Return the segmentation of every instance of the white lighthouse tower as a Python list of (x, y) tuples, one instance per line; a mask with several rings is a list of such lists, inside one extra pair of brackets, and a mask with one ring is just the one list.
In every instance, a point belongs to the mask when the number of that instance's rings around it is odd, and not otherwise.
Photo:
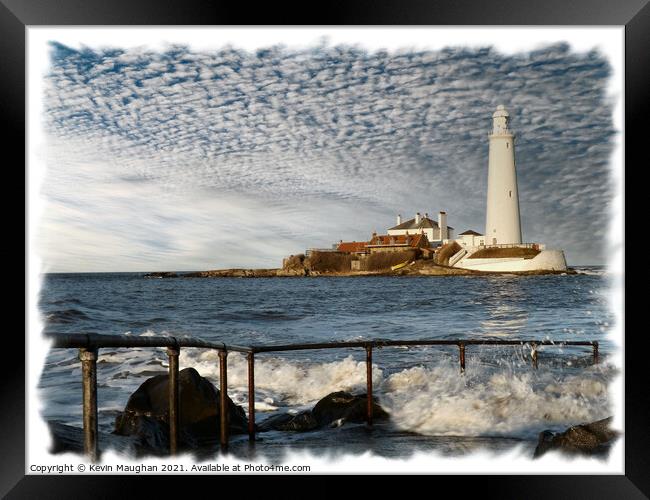
[[(489, 156), (486, 225), (485, 236), (470, 230), (460, 234), (461, 238), (455, 242), (463, 247), (449, 260), (451, 266), (487, 272), (519, 272), (556, 271), (563, 272), (567, 270), (566, 260), (563, 251), (558, 249), (547, 249), (545, 244), (535, 243), (522, 244), (519, 203), (514, 148), (514, 134), (509, 128), (509, 114), (503, 105), (499, 105), (493, 115), (493, 128), (489, 135)], [(502, 248), (497, 245), (511, 245), (517, 248)]]
[(485, 245), (518, 244), (522, 242), (514, 147), (514, 134), (509, 128), (509, 114), (503, 105), (499, 105), (493, 115), (493, 128), (489, 136), (488, 183), (485, 240)]

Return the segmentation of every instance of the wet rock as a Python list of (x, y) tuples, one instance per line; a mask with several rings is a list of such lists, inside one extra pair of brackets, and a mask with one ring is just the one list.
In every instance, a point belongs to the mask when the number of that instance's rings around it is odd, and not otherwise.
[(122, 436), (130, 436), (135, 438), (135, 443), (138, 449), (157, 451), (164, 454), (169, 448), (169, 439), (168, 424), (166, 419), (153, 417), (129, 412), (125, 412), (116, 418), (116, 423), (115, 434)]
[[(328, 426), (338, 421), (339, 424), (343, 422), (362, 423), (366, 421), (367, 407), (367, 394), (355, 395), (341, 391), (329, 394), (319, 401), (312, 410), (312, 414), (320, 427)], [(373, 401), (373, 420), (387, 419), (388, 415), (383, 408)]]
[(304, 432), (317, 429), (318, 427), (318, 423), (315, 419), (310, 411), (306, 411), (295, 415), (285, 413), (267, 418), (257, 428), (258, 432), (264, 432), (272, 430)]
[(561, 433), (556, 433), (546, 430), (540, 433), (538, 444), (534, 453), (534, 457), (540, 457), (545, 453), (552, 450), (559, 450), (573, 454), (600, 455), (607, 453), (612, 443), (619, 433), (610, 428), (612, 417), (591, 423), (574, 426)]
[(301, 268), (299, 269), (281, 269), (276, 271), (276, 276), (281, 277), (307, 276), (309, 275), (309, 271), (305, 268)]
[(53, 454), (68, 452), (83, 453), (83, 429), (71, 426), (55, 421), (47, 422), (51, 437), (51, 443), (49, 452)]
[[(354, 423), (366, 423), (367, 405), (367, 395), (353, 395), (342, 391), (329, 394), (320, 400), (311, 411), (305, 411), (295, 415), (286, 413), (269, 417), (257, 426), (257, 432), (263, 432), (272, 430), (305, 432), (326, 427), (338, 427), (347, 422)], [(373, 420), (388, 419), (388, 414), (377, 403), (373, 402)]]
[(282, 270), (276, 269), (222, 269), (220, 270), (215, 270), (192, 272), (183, 274), (183, 277), (190, 278), (214, 278), (227, 277), (250, 278), (258, 278), (275, 277), (281, 274), (277, 274)]
[[(51, 437), (51, 445), (48, 451), (53, 454), (73, 452), (72, 453), (84, 453), (84, 436), (82, 427), (76, 427), (57, 421), (48, 421), (47, 423)], [(98, 432), (98, 445), (99, 451), (110, 449), (126, 455), (135, 455), (137, 450), (131, 438)]]
[[(155, 450), (167, 450), (169, 445), (169, 428), (168, 375), (158, 375), (148, 379), (131, 395), (123, 412), (116, 417), (114, 434), (137, 437), (138, 446)], [(193, 448), (216, 441), (219, 437), (220, 407), (219, 392), (210, 381), (203, 377), (193, 368), (187, 368), (179, 372), (179, 395), (180, 399), (179, 410), (179, 446)], [(232, 434), (247, 432), (247, 420), (244, 410), (227, 398), (228, 406), (229, 429)]]
[(175, 278), (179, 275), (173, 272), (151, 272), (153, 273), (148, 273), (143, 276), (146, 278)]

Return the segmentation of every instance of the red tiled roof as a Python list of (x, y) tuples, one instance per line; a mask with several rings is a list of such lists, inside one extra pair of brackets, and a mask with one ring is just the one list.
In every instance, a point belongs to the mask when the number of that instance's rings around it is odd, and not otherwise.
[(407, 245), (414, 247), (418, 247), (421, 243), (421, 239), (427, 239), (425, 234), (410, 235), (375, 235), (368, 244), (371, 245)]
[(346, 252), (350, 253), (361, 252), (365, 251), (366, 246), (369, 242), (342, 242), (338, 244), (337, 250), (341, 252)]

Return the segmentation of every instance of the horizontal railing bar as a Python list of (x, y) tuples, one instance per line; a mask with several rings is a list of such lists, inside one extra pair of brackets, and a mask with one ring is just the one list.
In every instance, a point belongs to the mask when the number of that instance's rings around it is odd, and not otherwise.
[(98, 348), (112, 347), (116, 348), (143, 347), (191, 347), (243, 352), (251, 352), (251, 347), (227, 344), (220, 342), (211, 342), (191, 337), (180, 337), (152, 336), (148, 337), (117, 335), (108, 335), (90, 333), (86, 334), (51, 334), (47, 336), (53, 340), (53, 347), (58, 348), (87, 348), (91, 347)]
[(256, 353), (285, 351), (350, 348), (402, 346), (456, 345), (461, 344), (470, 345), (535, 345), (539, 346), (544, 345), (567, 346), (592, 346), (597, 345), (597, 341), (559, 341), (526, 339), (524, 340), (490, 340), (468, 339), (460, 339), (456, 340), (376, 340), (341, 342), (311, 343), (278, 345), (251, 346), (252, 351)]
[(262, 345), (244, 346), (227, 344), (220, 342), (212, 342), (190, 337), (174, 337), (160, 336), (140, 337), (120, 335), (105, 335), (90, 333), (86, 334), (52, 334), (48, 336), (54, 340), (53, 347), (60, 348), (147, 347), (192, 347), (251, 353), (328, 349), (403, 346), (412, 346), (457, 345), (461, 344), (468, 345), (529, 345), (542, 346), (546, 345), (563, 346), (598, 346), (598, 341), (560, 341), (528, 339), (507, 340), (493, 339), (447, 339), (385, 340), (379, 339), (371, 340), (287, 344), (275, 345)]

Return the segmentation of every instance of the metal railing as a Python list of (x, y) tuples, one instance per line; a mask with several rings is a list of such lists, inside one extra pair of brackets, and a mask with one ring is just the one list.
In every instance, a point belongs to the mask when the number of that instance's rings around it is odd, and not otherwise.
[(493, 129), (489, 129), (488, 132), (488, 136), (495, 136), (512, 135), (513, 137), (516, 135), (513, 130), (509, 129), (506, 129), (499, 132), (497, 132)]
[(593, 363), (597, 365), (599, 358), (599, 345), (597, 341), (508, 340), (472, 339), (448, 340), (371, 340), (357, 341), (245, 346), (205, 341), (197, 338), (160, 336), (141, 337), (87, 333), (89, 334), (50, 334), (54, 348), (78, 348), (82, 369), (84, 453), (94, 462), (98, 457), (97, 362), (99, 348), (166, 347), (169, 360), (168, 396), (169, 400), (169, 432), (170, 454), (175, 455), (178, 449), (180, 402), (178, 381), (179, 373), (178, 361), (181, 348), (196, 348), (217, 350), (219, 358), (220, 443), (222, 451), (228, 450), (229, 436), (228, 432), (227, 373), (227, 356), (229, 351), (246, 353), (248, 386), (248, 434), (250, 443), (255, 441), (255, 395), (254, 366), (255, 354), (264, 353), (306, 350), (363, 348), (366, 353), (367, 410), (366, 421), (368, 426), (372, 426), (373, 412), (372, 355), (374, 348), (405, 346), (457, 346), (459, 350), (459, 362), (461, 375), (466, 371), (466, 346), (486, 345), (501, 346), (530, 346), (533, 368), (538, 369), (538, 356), (537, 351), (539, 346), (588, 346), (592, 348)]
[(481, 248), (532, 248), (534, 249), (540, 246), (538, 243), (521, 243), (519, 244), (489, 244), (477, 245)]

